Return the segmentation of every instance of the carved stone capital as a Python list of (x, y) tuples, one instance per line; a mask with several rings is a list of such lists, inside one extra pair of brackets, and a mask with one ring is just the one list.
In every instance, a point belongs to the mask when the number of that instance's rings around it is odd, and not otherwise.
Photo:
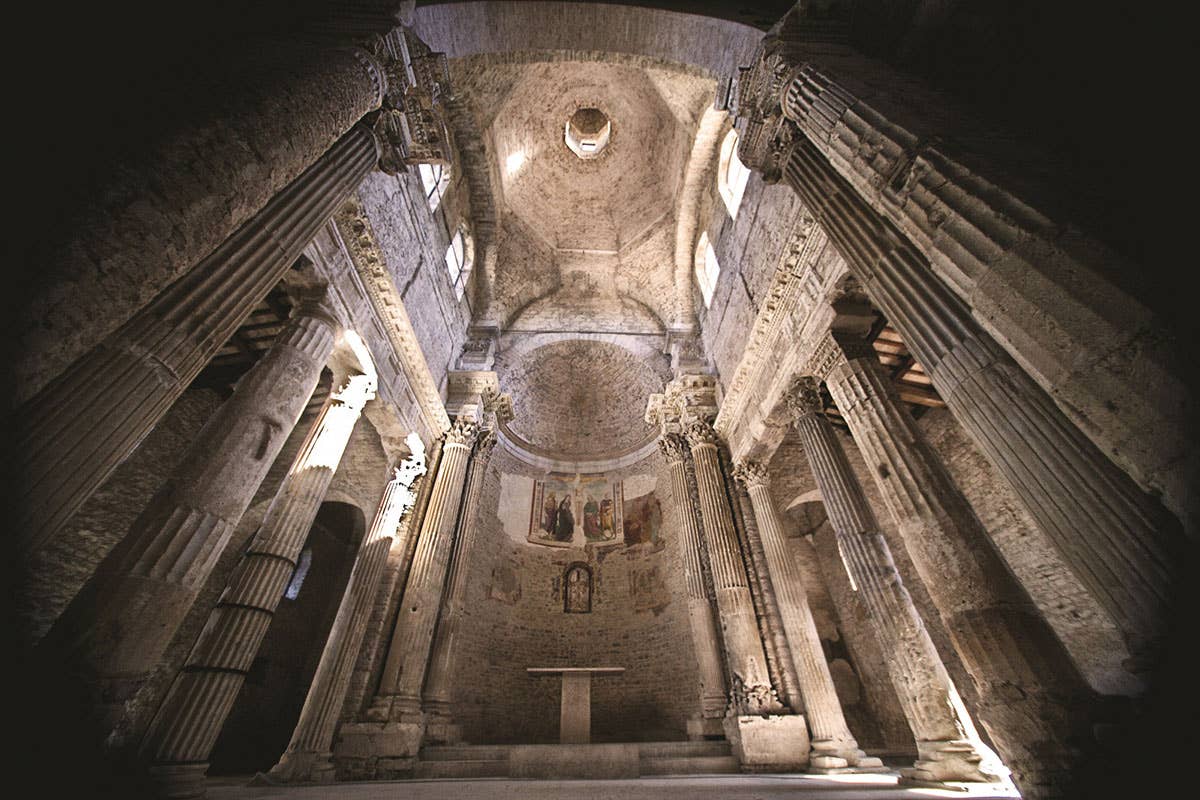
[(824, 406), (820, 391), (820, 382), (814, 378), (805, 376), (796, 378), (789, 386), (784, 396), (789, 411), (794, 419), (798, 420), (806, 416), (822, 413)]
[(734, 477), (749, 488), (761, 486), (766, 487), (770, 485), (770, 476), (766, 467), (758, 461), (744, 460), (735, 465), (733, 472)]
[(687, 425), (684, 434), (689, 445), (693, 448), (704, 445), (716, 445), (719, 440), (718, 435), (710, 423), (706, 421), (696, 420)]
[(475, 446), (475, 457), (485, 464), (489, 461), (491, 456), (498, 441), (498, 435), (494, 429), (489, 428), (481, 431)]
[(479, 431), (479, 426), (472, 420), (461, 415), (454, 422), (450, 429), (443, 434), (444, 446), (456, 446), (468, 448), (473, 446)]
[(670, 433), (664, 435), (659, 439), (658, 444), (660, 450), (665, 460), (669, 463), (676, 463), (685, 460), (688, 449), (687, 441), (682, 435)]

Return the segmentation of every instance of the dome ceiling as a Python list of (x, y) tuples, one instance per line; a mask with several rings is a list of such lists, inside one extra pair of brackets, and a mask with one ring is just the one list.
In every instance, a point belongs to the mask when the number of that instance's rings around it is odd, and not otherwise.
[[(528, 54), (524, 63), (479, 56), (453, 60), (451, 67), (456, 92), (470, 109), (488, 153), (489, 177), (498, 217), (500, 249), (495, 278), (495, 302), (501, 318), (511, 323), (529, 307), (537, 320), (522, 320), (521, 327), (591, 330), (660, 329), (669, 319), (673, 271), (676, 198), (700, 117), (715, 95), (716, 82), (692, 70), (642, 59), (570, 61), (557, 54)], [(569, 148), (564, 137), (568, 120), (581, 108), (596, 108), (611, 124), (608, 141), (594, 158), (581, 158)]]
[(643, 414), (649, 394), (662, 391), (665, 379), (653, 367), (623, 347), (603, 341), (567, 340), (541, 346), (507, 364), (503, 357), (496, 359), (500, 382), (513, 396), (515, 417), (507, 426), (509, 431), (541, 451), (576, 459), (604, 458), (624, 453), (640, 447), (656, 435), (656, 429), (644, 421)]

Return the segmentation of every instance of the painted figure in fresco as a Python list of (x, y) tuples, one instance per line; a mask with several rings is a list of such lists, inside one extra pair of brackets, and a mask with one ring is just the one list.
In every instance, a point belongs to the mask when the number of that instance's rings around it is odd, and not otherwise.
[(600, 507), (600, 527), (606, 538), (612, 538), (614, 534), (613, 523), (613, 502), (611, 498), (606, 497), (601, 500)]
[(576, 565), (569, 568), (566, 576), (565, 603), (564, 610), (568, 613), (585, 613), (590, 612), (591, 597), (590, 574), (585, 566)]
[(585, 536), (589, 539), (596, 539), (601, 538), (601, 531), (599, 506), (593, 495), (588, 495), (587, 501), (584, 506), (583, 510), (584, 516), (584, 528)]
[(555, 521), (556, 523), (558, 501), (555, 493), (550, 491), (545, 500), (543, 506), (543, 513), (541, 527), (547, 534), (553, 535), (555, 532)]
[(570, 495), (565, 495), (558, 507), (555, 525), (554, 537), (557, 541), (568, 542), (573, 538), (575, 522), (571, 504), (571, 499)]

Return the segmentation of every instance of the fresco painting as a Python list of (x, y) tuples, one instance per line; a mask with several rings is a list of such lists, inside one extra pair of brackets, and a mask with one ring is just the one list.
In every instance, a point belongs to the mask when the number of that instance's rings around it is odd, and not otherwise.
[(552, 474), (543, 479), (534, 481), (529, 527), (527, 539), (531, 543), (560, 547), (579, 547), (586, 544), (601, 545), (620, 544), (622, 525), (622, 498), (620, 481), (614, 482), (603, 476), (592, 476)]

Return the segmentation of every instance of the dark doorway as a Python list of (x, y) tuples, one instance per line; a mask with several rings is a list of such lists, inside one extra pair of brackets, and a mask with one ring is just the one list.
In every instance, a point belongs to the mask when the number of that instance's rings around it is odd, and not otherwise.
[(302, 550), (301, 555), (248, 676), (212, 752), (210, 775), (263, 773), (274, 765), (286, 747), (297, 721), (346, 586), (365, 527), (362, 511), (345, 503), (329, 502), (322, 504)]

